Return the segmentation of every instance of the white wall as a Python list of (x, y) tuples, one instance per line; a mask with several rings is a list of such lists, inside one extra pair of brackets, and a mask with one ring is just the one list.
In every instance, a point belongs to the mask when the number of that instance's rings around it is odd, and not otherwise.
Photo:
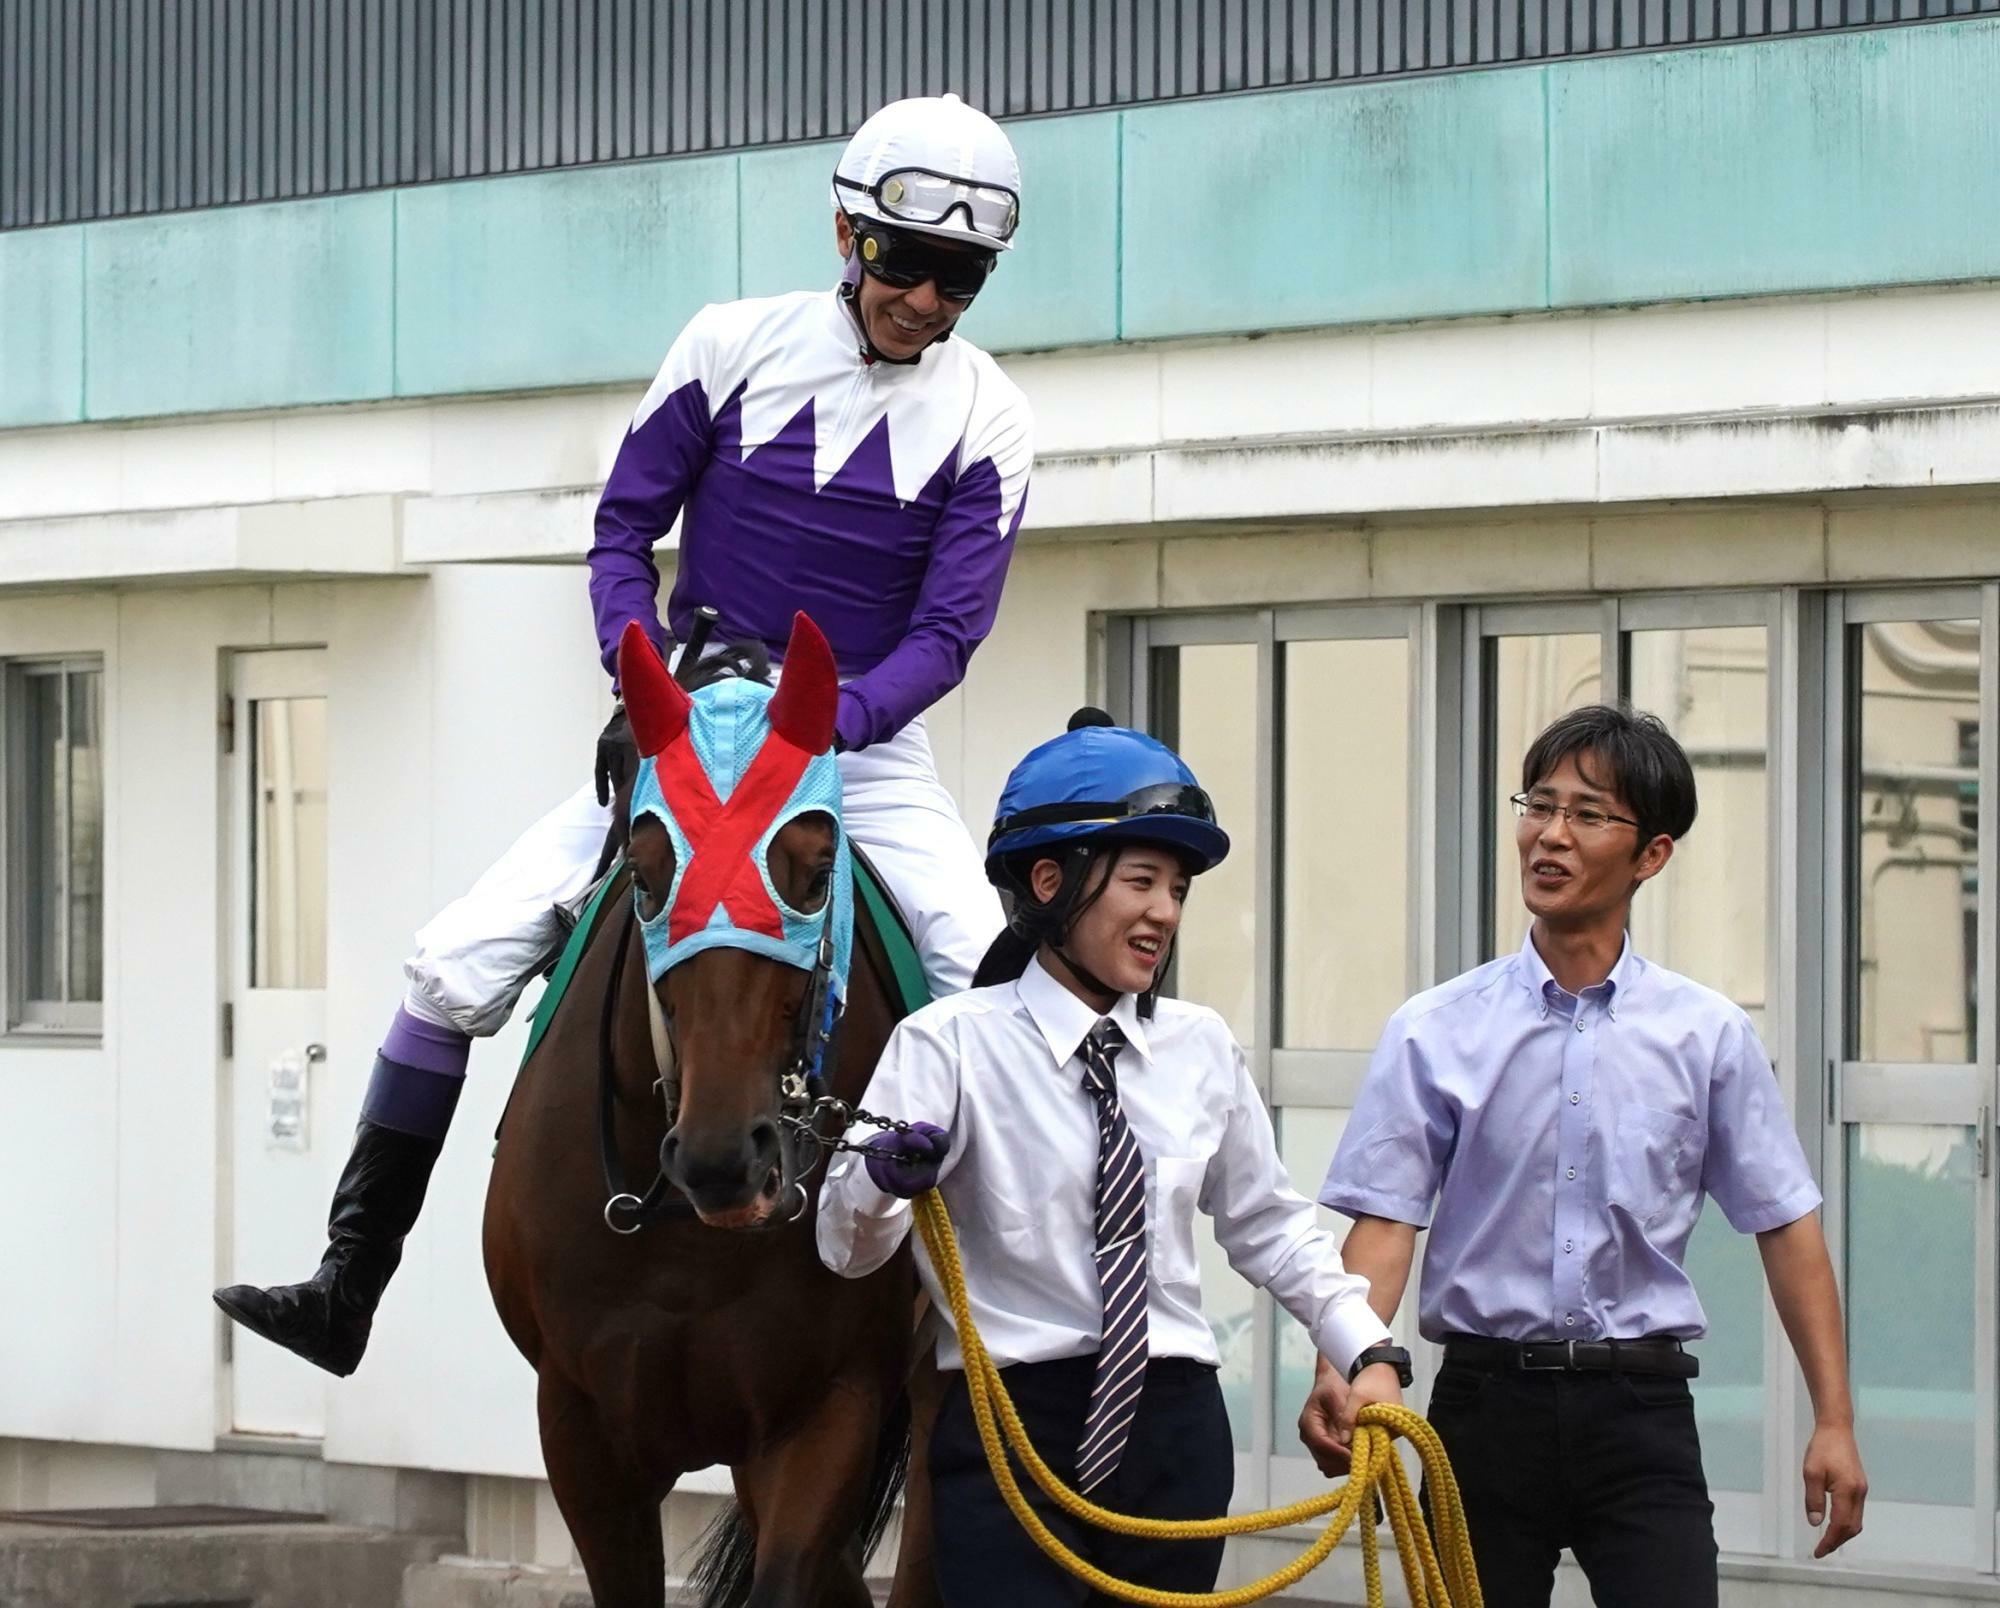
[[(227, 649), (326, 643), (330, 694), (329, 1058), (313, 1119), (330, 1188), (414, 930), (566, 791), (586, 783), (606, 701), (576, 557), (591, 498), (578, 484), (602, 471), (630, 398), (592, 392), (242, 421), (0, 435), (0, 584), (47, 575), (51, 543), (107, 527), (136, 552), (161, 501), (352, 498), (366, 568), (393, 569), (422, 525), (432, 554), (571, 558), (553, 565), (444, 563), (425, 575), (270, 582), (271, 571), (343, 569), (322, 520), (301, 517), (298, 551), (239, 552), (235, 585), (147, 588), (86, 554), (70, 591), (0, 590), (0, 654), (102, 652), (107, 667), (107, 1018), (101, 1046), (0, 1048), (0, 1434), (205, 1449), (222, 1423), (216, 1388), (218, 1006), (225, 990), (216, 710)], [(2000, 511), (1988, 490), (1732, 501), (1665, 508), (1325, 516), (1357, 497), (1352, 458), (1450, 405), (1472, 465), (1514, 451), (1520, 427), (1622, 431), (1633, 413), (1798, 412), (1783, 428), (1815, 441), (1812, 410), (1861, 398), (2000, 393), (1991, 346), (1965, 340), (1966, 318), (2000, 317), (2000, 290), (1821, 303), (1551, 320), (1027, 358), (1012, 365), (1036, 400), (1050, 465), (991, 640), (930, 721), (943, 776), (971, 821), (984, 823), (1011, 763), (1091, 696), (1105, 612), (1345, 599), (1449, 597), (1990, 574), (2000, 570)], [(460, 1116), (361, 1374), (328, 1390), (328, 1455), (523, 1477), (538, 1473), (530, 1376), (491, 1316), (478, 1234), (492, 1131), (522, 1042), (520, 1023), (476, 1051)], [(1205, 512), (1300, 509), (1288, 525), (1156, 526), (1167, 481), (1198, 461)], [(1657, 485), (1701, 484), (1706, 427), (1660, 430)], [(1920, 332), (1953, 330), (1966, 355), (1927, 379), (1896, 355)], [(1315, 444), (1286, 438), (1292, 412), (1232, 405), (1293, 393), (1312, 400)], [(1471, 377), (1450, 398), (1409, 401), (1410, 375), (1442, 368)], [(1557, 503), (1568, 479), (1494, 481), (1519, 503)], [(295, 1278), (315, 1263), (321, 1223), (298, 1224)], [(1460, 482), (1404, 483), (1436, 510)], [(187, 448), (172, 478), (139, 472)], [(14, 542), (42, 567), (9, 571)], [(241, 453), (269, 462), (244, 479)]]

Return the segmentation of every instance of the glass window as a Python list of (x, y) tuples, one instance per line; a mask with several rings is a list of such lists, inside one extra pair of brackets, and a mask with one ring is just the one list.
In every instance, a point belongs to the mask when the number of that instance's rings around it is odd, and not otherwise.
[(1293, 641), (1284, 646), (1281, 1043), (1294, 1047), (1369, 1050), (1407, 991), (1408, 854), (1409, 650), (1406, 639)]
[[(1292, 1315), (1277, 1309), (1275, 1316), (1272, 1422), (1274, 1455), (1303, 1458), (1307, 1455), (1296, 1434), (1296, 1420), (1315, 1378), (1317, 1350), (1311, 1335)], [(1287, 1106), (1278, 1113), (1278, 1134), (1281, 1158), (1295, 1187), (1310, 1199), (1317, 1196), (1351, 1115), (1347, 1109)], [(1318, 1221), (1338, 1240), (1343, 1242), (1353, 1221), (1342, 1214), (1318, 1206)]]
[(100, 1025), (103, 987), (103, 846), (102, 671), (92, 663), (14, 665), (6, 672), (3, 729), (9, 781), (4, 806), (11, 820), (4, 877), (8, 941), (7, 1026), (93, 1032)]
[[(1688, 752), (1700, 802), (1695, 828), (1679, 843), (1667, 872), (1646, 885), (1633, 904), (1632, 940), (1643, 956), (1722, 991), (1746, 1011), (1762, 1035), (1766, 1030), (1767, 991), (1768, 739), (1769, 633), (1761, 626), (1644, 630), (1627, 635), (1630, 697), (1635, 706), (1659, 716)], [(1754, 1239), (1736, 1234), (1712, 1207), (1701, 1217), (1684, 1262), (1709, 1319), (1694, 1395), (1705, 1466), (1714, 1488), (1755, 1492), (1763, 1488), (1764, 1310), (1762, 1270)]]
[(1871, 1500), (1966, 1507), (1973, 1500), (1975, 1427), (1976, 1158), (1972, 1130), (1947, 1126), (1855, 1123), (1847, 1129), (1847, 1272), (1846, 1305), (1857, 1423), (1863, 1426)]
[(1645, 956), (1728, 995), (1765, 1032), (1767, 1005), (1766, 913), (1768, 880), (1768, 632), (1757, 626), (1633, 632), (1628, 637), (1631, 700), (1636, 707), (1659, 716), (1689, 754), (1700, 804), (1694, 829), (1677, 844), (1669, 869), (1642, 889), (1633, 904), (1631, 926), (1634, 942)]
[(1967, 1063), (1975, 1056), (1976, 931), (1980, 644), (1976, 620), (1884, 623), (1859, 627), (1852, 642), (1859, 705), (1854, 830), (1849, 846), (1852, 904), (1849, 1007), (1850, 1058), (1866, 1062)]
[(1507, 954), (1521, 947), (1528, 921), (1520, 894), (1520, 868), (1515, 850), (1516, 820), (1508, 799), (1521, 788), (1521, 762), (1536, 736), (1558, 716), (1602, 697), (1602, 640), (1595, 632), (1495, 637), (1487, 642), (1490, 693), (1488, 737), (1491, 743), (1493, 803), (1493, 891), (1491, 955)]
[(1189, 646), (1160, 650), (1154, 655), (1155, 733), (1185, 759), (1211, 797), (1220, 823), (1232, 838), (1229, 858), (1196, 882), (1177, 947), (1174, 992), (1217, 1010), (1246, 1047), (1255, 1041), (1255, 949), (1257, 913), (1255, 878), (1259, 824), (1256, 814), (1258, 651), (1253, 643)]
[(306, 989), (326, 986), (327, 822), (326, 699), (308, 697), (260, 700), (253, 705), (253, 870), (251, 987)]

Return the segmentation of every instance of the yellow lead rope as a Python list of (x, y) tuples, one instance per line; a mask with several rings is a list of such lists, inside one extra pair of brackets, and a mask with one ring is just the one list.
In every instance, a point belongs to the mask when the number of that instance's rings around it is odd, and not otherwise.
[[(914, 1200), (917, 1227), (951, 1308), (962, 1352), (972, 1408), (990, 1469), (1009, 1509), (1047, 1555), (1104, 1594), (1153, 1608), (1241, 1608), (1290, 1587), (1326, 1560), (1374, 1492), (1383, 1497), (1413, 1608), (1483, 1608), (1456, 1481), (1437, 1435), (1420, 1415), (1402, 1406), (1373, 1405), (1363, 1410), (1354, 1439), (1350, 1478), (1324, 1495), (1279, 1508), (1215, 1519), (1186, 1521), (1143, 1519), (1103, 1509), (1067, 1487), (1039, 1456), (973, 1323), (957, 1241), (942, 1199), (934, 1189)], [(1007, 1457), (1009, 1446), (1044, 1493), (1070, 1516), (1111, 1532), (1175, 1541), (1254, 1533), (1333, 1515), (1320, 1535), (1297, 1561), (1248, 1585), (1205, 1594), (1151, 1589), (1116, 1579), (1078, 1555), (1052, 1533), (1025, 1497)], [(1400, 1435), (1416, 1446), (1431, 1487), (1434, 1518), (1444, 1555), (1441, 1563), (1393, 1441)], [(1369, 1608), (1384, 1608), (1378, 1533), (1370, 1521), (1360, 1531)]]

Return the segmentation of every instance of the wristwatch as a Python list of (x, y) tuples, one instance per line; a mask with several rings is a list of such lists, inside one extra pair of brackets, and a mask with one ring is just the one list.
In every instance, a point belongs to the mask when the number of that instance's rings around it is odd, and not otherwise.
[(1403, 1347), (1385, 1343), (1372, 1346), (1362, 1351), (1356, 1358), (1346, 1377), (1350, 1383), (1366, 1367), (1380, 1363), (1388, 1364), (1395, 1368), (1401, 1389), (1412, 1388), (1414, 1378), (1410, 1353)]

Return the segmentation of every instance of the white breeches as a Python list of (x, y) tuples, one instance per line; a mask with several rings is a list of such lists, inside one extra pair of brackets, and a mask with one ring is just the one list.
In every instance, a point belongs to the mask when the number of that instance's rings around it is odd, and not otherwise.
[[(548, 959), (564, 929), (555, 907), (573, 905), (588, 887), (610, 824), (610, 809), (597, 805), (594, 785), (586, 785), (529, 828), (466, 894), (441, 911), (417, 935), (418, 950), (405, 963), (409, 1012), (476, 1037), (491, 1035), (504, 1025), (527, 984)], [(921, 717), (888, 741), (840, 756), (845, 829), (871, 859), (911, 927), (933, 993), (965, 990), (1003, 919), (997, 896), (985, 878), (980, 855), (940, 779)]]

